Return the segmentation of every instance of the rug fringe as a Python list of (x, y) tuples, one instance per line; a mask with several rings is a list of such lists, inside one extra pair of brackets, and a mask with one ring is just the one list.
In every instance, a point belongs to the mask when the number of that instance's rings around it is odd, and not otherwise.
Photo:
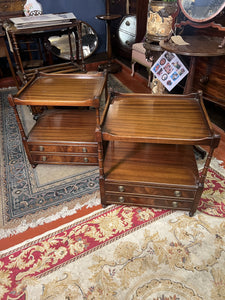
[[(86, 203), (82, 204), (78, 203), (75, 205), (73, 209), (68, 209), (67, 205), (60, 210), (62, 211), (57, 212), (57, 213), (47, 217), (43, 217), (33, 222), (27, 223), (27, 221), (26, 220), (22, 220), (20, 224), (14, 228), (6, 229), (0, 229), (0, 239), (3, 239), (24, 232), (30, 228), (34, 228), (38, 226), (42, 225), (58, 220), (58, 219), (67, 217), (77, 213), (77, 211), (82, 209), (83, 207), (92, 208), (92, 207), (100, 205), (101, 202), (99, 197), (99, 193), (95, 192), (94, 194), (90, 195), (90, 199)], [(84, 196), (87, 197), (87, 195)]]

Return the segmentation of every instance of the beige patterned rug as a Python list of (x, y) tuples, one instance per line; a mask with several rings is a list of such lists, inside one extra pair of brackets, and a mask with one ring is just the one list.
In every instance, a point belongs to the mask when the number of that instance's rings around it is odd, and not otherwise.
[(47, 235), (25, 243), (2, 253), (0, 261), (0, 298), (10, 300), (14, 299), (45, 300), (85, 300), (103, 300), (107, 299), (114, 300), (225, 300), (225, 219), (211, 216), (198, 212), (192, 217), (182, 212), (169, 212), (143, 208), (113, 206), (51, 232)]

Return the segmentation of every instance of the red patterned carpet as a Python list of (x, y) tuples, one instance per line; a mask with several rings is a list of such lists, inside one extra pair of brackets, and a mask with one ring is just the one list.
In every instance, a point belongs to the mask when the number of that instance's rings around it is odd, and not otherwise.
[[(44, 236), (40, 236), (0, 253), (0, 299), (6, 300), (45, 299), (72, 299), (76, 300), (91, 299), (114, 299), (118, 300), (145, 299), (183, 299), (187, 300), (194, 299), (199, 300), (224, 299), (224, 268), (225, 258), (222, 253), (225, 245), (224, 226), (224, 219), (197, 212), (194, 217), (189, 217), (187, 213), (134, 207), (118, 206), (110, 206), (50, 232)], [(209, 201), (219, 199), (218, 194), (224, 191), (220, 189), (225, 183), (224, 178), (218, 176), (217, 172), (210, 170), (210, 174), (202, 202), (201, 209), (204, 213), (203, 202), (210, 195)], [(222, 216), (218, 201), (214, 210), (218, 216)], [(202, 283), (207, 284), (207, 289), (203, 288)], [(213, 198), (213, 189), (216, 194)]]

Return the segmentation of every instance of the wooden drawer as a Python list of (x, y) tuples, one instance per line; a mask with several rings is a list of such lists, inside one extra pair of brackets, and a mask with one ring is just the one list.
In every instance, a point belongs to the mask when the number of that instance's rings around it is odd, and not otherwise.
[(104, 203), (107, 204), (122, 204), (138, 206), (144, 206), (157, 208), (166, 209), (174, 209), (189, 210), (191, 209), (193, 205), (193, 201), (189, 200), (182, 200), (174, 198), (175, 199), (170, 199), (167, 197), (163, 197), (159, 198), (158, 196), (148, 196), (150, 197), (145, 196), (141, 196), (122, 194), (114, 194), (108, 193), (106, 192), (104, 199)]
[(8, 2), (10, 1), (1, 1), (0, 4), (0, 11), (2, 12), (6, 12), (11, 11), (11, 3)]
[(81, 155), (69, 155), (66, 153), (45, 153), (41, 154), (36, 152), (32, 152), (31, 155), (34, 162), (34, 163), (38, 164), (42, 163), (49, 164), (71, 164), (90, 165), (98, 165), (98, 159), (97, 155), (85, 155), (87, 156)]
[(28, 143), (28, 146), (30, 151), (43, 152), (51, 152), (56, 153), (54, 152), (71, 153), (84, 153), (82, 154), (89, 153), (96, 153), (97, 155), (97, 143), (95, 144), (93, 143), (92, 145), (88, 144), (78, 145), (72, 146), (74, 145), (64, 145), (66, 144), (60, 145), (61, 144), (55, 145), (43, 144), (39, 145), (31, 144)]
[(194, 199), (195, 194), (196, 190), (187, 190), (179, 188), (168, 188), (160, 187), (145, 185), (131, 185), (127, 184), (123, 185), (119, 184), (105, 183), (105, 190), (106, 192), (115, 193), (120, 193), (121, 197), (124, 194), (133, 194), (141, 196), (141, 195), (146, 196), (150, 196), (168, 197), (172, 197), (182, 199)]

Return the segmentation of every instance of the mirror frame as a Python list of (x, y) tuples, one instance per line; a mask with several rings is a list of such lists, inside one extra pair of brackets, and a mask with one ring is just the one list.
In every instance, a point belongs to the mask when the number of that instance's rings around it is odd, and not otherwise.
[[(224, 9), (225, 5), (225, 0), (224, 2), (218, 10), (209, 17), (205, 18), (204, 17), (200, 19), (194, 18), (190, 15), (188, 13), (184, 8), (183, 5), (184, 0), (180, 0), (178, 0), (178, 4), (180, 8), (183, 13), (190, 21), (194, 22), (201, 23), (205, 22), (210, 21), (214, 18)], [(193, 1), (191, 0), (189, 0), (191, 2)], [(189, 1), (187, 0), (184, 1)]]
[[(66, 33), (58, 36), (56, 36), (54, 35), (49, 37), (48, 40), (48, 41), (50, 44), (50, 50), (52, 53), (53, 54), (58, 57), (65, 60), (70, 60), (70, 55), (68, 54), (68, 57), (61, 55), (63, 54), (56, 53), (58, 52), (54, 49), (58, 49), (56, 48), (58, 47), (51, 42), (51, 38), (57, 38), (59, 39), (65, 36), (67, 40), (67, 35)], [(83, 25), (89, 27), (93, 32), (96, 38), (96, 45), (93, 51), (89, 54), (85, 56), (85, 53), (84, 55), (84, 59), (87, 59), (89, 57), (97, 50), (99, 42), (99, 39), (97, 34), (93, 27), (91, 25), (84, 21), (81, 21), (81, 28), (82, 26)], [(85, 52), (84, 49), (84, 44), (83, 47), (83, 52)], [(81, 35), (82, 33), (82, 27), (81, 29)], [(68, 43), (68, 47), (70, 47), (69, 46), (69, 42)], [(68, 48), (68, 52), (69, 52), (69, 49), (70, 48)], [(72, 50), (75, 51), (75, 49)], [(73, 38), (74, 40), (74, 37)], [(76, 48), (76, 45), (75, 46)], [(75, 59), (76, 61), (76, 58)]]

